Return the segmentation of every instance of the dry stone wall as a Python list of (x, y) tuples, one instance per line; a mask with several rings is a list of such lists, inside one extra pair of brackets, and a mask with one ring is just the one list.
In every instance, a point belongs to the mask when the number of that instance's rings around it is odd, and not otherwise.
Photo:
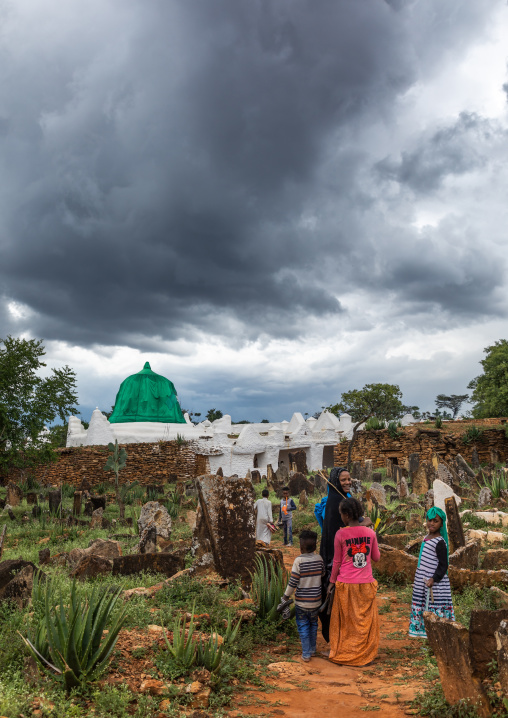
[[(504, 461), (508, 460), (508, 439), (505, 434), (505, 420), (496, 419), (476, 420), (473, 425), (483, 430), (481, 438), (475, 442), (464, 444), (461, 437), (472, 424), (464, 422), (443, 422), (443, 429), (439, 430), (422, 423), (399, 429), (400, 434), (395, 440), (384, 430), (358, 432), (352, 453), (352, 461), (364, 461), (370, 458), (374, 469), (385, 467), (387, 459), (396, 459), (396, 463), (403, 466), (411, 454), (419, 454), (419, 462), (431, 461), (434, 454), (448, 463), (459, 453), (471, 463), (475, 447), (480, 462)], [(334, 451), (334, 466), (343, 466), (347, 464), (349, 441), (336, 444)]]
[[(131, 482), (136, 480), (142, 485), (153, 485), (192, 479), (209, 471), (206, 457), (197, 453), (193, 443), (181, 444), (175, 441), (167, 442), (132, 444), (124, 445), (128, 455), (126, 467), (120, 472), (120, 483)], [(58, 459), (55, 463), (42, 465), (35, 470), (34, 474), (38, 481), (51, 485), (59, 485), (65, 482), (79, 488), (84, 480), (91, 487), (104, 482), (114, 482), (114, 475), (112, 471), (103, 471), (109, 453), (107, 447), (101, 446), (71, 447), (58, 450)], [(8, 477), (4, 477), (4, 484), (9, 480), (17, 481), (22, 478), (13, 471)]]

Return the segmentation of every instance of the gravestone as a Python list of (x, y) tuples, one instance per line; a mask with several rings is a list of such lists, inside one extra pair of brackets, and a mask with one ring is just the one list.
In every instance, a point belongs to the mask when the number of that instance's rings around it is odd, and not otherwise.
[(412, 492), (418, 495), (425, 495), (432, 485), (435, 475), (435, 471), (433, 465), (429, 462), (421, 462), (412, 477)]
[(306, 453), (303, 449), (298, 451), (289, 453), (289, 460), (290, 464), (296, 464), (296, 471), (305, 475), (309, 474), (306, 461)]
[(83, 492), (79, 491), (75, 491), (74, 493), (73, 500), (73, 509), (72, 511), (73, 515), (78, 516), (81, 514), (81, 509)]
[(37, 493), (35, 492), (30, 492), (26, 494), (26, 497), (27, 505), (34, 505), (38, 503), (37, 500)]
[(475, 570), (479, 568), (479, 557), (481, 546), (481, 542), (478, 540), (473, 540), (458, 549), (449, 555), (449, 564), (456, 568), (472, 569)]
[(304, 507), (308, 506), (308, 498), (305, 489), (301, 491), (299, 498), (299, 507), (305, 508)]
[(141, 554), (132, 554), (113, 559), (113, 575), (130, 575), (136, 573), (147, 572), (163, 574), (170, 577), (185, 568), (185, 560), (183, 556), (176, 554), (159, 552), (161, 553)]
[(372, 481), (379, 483), (383, 482), (382, 481), (382, 473), (380, 472), (374, 472), (372, 475)]
[(413, 453), (409, 455), (408, 460), (408, 470), (410, 477), (418, 470), (420, 461), (419, 460), (419, 453)]
[(387, 478), (392, 478), (392, 468), (393, 464), (391, 460), (392, 459), (386, 458), (386, 474)]
[(473, 664), (481, 678), (487, 677), (489, 666), (496, 654), (496, 643), (495, 634), (503, 620), (508, 620), (508, 609), (487, 610), (483, 609), (473, 609), (471, 613), (469, 628), (469, 635), (471, 655)]
[(453, 475), (446, 465), (439, 462), (437, 472), (437, 478), (445, 483), (450, 486), (453, 486)]
[(314, 492), (314, 487), (310, 481), (301, 473), (293, 473), (289, 478), (288, 486), (291, 496), (298, 496), (304, 489), (308, 495), (312, 495)]
[(36, 504), (36, 505), (33, 506), (32, 511), (32, 517), (34, 518), (38, 518), (41, 514), (42, 512), (41, 507)]
[(92, 514), (90, 525), (90, 529), (102, 528), (103, 508), (101, 507), (94, 510)]
[(457, 504), (453, 496), (444, 499), (446, 516), (447, 518), (447, 529), (450, 546), (450, 550), (452, 553), (461, 547), (465, 545), (465, 541), (464, 532), (461, 519), (458, 510)]
[(473, 470), (461, 455), (457, 454), (455, 458), (455, 462), (458, 468), (462, 470), (465, 474), (471, 478), (475, 478), (475, 473)]
[(94, 509), (93, 504), (89, 499), (85, 504), (84, 511), (84, 515), (87, 516), (92, 516)]
[(49, 508), (50, 514), (55, 515), (58, 513), (61, 503), (61, 490), (56, 490), (54, 491), (50, 491), (48, 494)]
[(267, 484), (271, 484), (273, 486), (275, 482), (275, 476), (271, 464), (267, 464), (267, 473), (266, 478)]
[(398, 480), (397, 487), (397, 494), (400, 499), (402, 499), (406, 498), (409, 494), (409, 490), (406, 478), (402, 477)]
[[(146, 502), (142, 508), (138, 521), (138, 527), (140, 536), (145, 529), (153, 527), (156, 529), (156, 535), (167, 540), (171, 539), (172, 525), (171, 518), (165, 506), (156, 501)], [(251, 486), (253, 485), (249, 482)]]
[(14, 507), (18, 506), (22, 498), (22, 492), (19, 486), (13, 482), (9, 482), (7, 487), (6, 500), (5, 505), (10, 505), (8, 506)]
[(386, 507), (386, 492), (383, 486), (373, 481), (367, 492), (367, 497), (372, 499), (377, 506), (382, 507)]
[(93, 508), (94, 511), (100, 508), (104, 510), (106, 509), (106, 497), (104, 496), (90, 496), (90, 501), (92, 502)]
[(477, 504), (478, 508), (483, 508), (492, 504), (492, 492), (488, 487), (484, 486), (480, 491), (478, 495)]
[(465, 627), (456, 622), (441, 618), (430, 612), (424, 612), (424, 621), (428, 642), (437, 661), (441, 684), (447, 702), (453, 705), (464, 699), (469, 699), (476, 707), (478, 714), (481, 718), (488, 718), (491, 714), (489, 701), (480, 678), (477, 674), (471, 658), (469, 644), (469, 632)]
[(351, 478), (356, 479), (361, 481), (363, 472), (362, 471), (362, 465), (360, 461), (354, 461), (353, 463), (352, 461), (351, 473), (350, 471)]
[(251, 472), (251, 479), (253, 484), (260, 484), (261, 482), (261, 475), (259, 471), (260, 470), (254, 469)]
[(367, 483), (368, 482), (372, 481), (373, 467), (373, 460), (371, 459), (366, 459), (364, 465), (364, 479)]
[(480, 468), (480, 464), (478, 452), (476, 446), (474, 446), (472, 450), (472, 454), (471, 463), (472, 468), (476, 470)]
[(143, 554), (148, 553), (157, 553), (157, 528), (153, 525), (144, 529), (141, 534), (139, 544), (139, 553)]
[(425, 500), (424, 504), (425, 508), (425, 513), (427, 513), (434, 505), (434, 493), (433, 489), (428, 490), (425, 495)]
[(211, 553), (216, 571), (224, 578), (242, 578), (246, 583), (250, 583), (250, 572), (254, 567), (255, 537), (254, 506), (250, 483), (237, 477), (215, 477), (204, 475), (195, 480), (199, 497), (199, 509), (194, 536), (204, 552)]
[(39, 560), (39, 565), (43, 565), (48, 563), (50, 558), (50, 550), (49, 548), (45, 548), (41, 550), (40, 550), (38, 554)]
[(502, 620), (495, 634), (497, 657), (497, 661), (499, 680), (503, 693), (508, 695), (508, 621)]
[(289, 477), (289, 473), (288, 469), (285, 464), (281, 463), (275, 473), (275, 478), (277, 485), (281, 487), (286, 485)]
[(458, 506), (461, 504), (461, 499), (453, 491), (449, 486), (438, 479), (433, 482), (434, 500), (434, 505), (444, 511), (445, 511), (445, 499), (453, 496)]
[(394, 483), (397, 485), (401, 477), (402, 479), (402, 467), (396, 464), (392, 464), (391, 470), (391, 474), (390, 475)]

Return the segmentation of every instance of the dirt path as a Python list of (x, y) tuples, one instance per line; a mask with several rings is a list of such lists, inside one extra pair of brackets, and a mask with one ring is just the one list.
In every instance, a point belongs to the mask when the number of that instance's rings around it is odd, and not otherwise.
[[(379, 718), (393, 718), (410, 714), (408, 703), (418, 691), (430, 686), (423, 678), (423, 672), (418, 660), (422, 656), (419, 642), (407, 638), (409, 606), (398, 601), (395, 591), (381, 589), (378, 594), (378, 607), (383, 608), (380, 615), (381, 623), (381, 639), (379, 656), (372, 665), (362, 668), (340, 666), (318, 657), (314, 658), (307, 664), (299, 660), (299, 653), (273, 656), (274, 668), (279, 674), (278, 678), (267, 679), (268, 690), (258, 689), (246, 693), (241, 705), (230, 711), (231, 716), (245, 715), (288, 716), (292, 718), (310, 718), (315, 716), (342, 715), (342, 711), (374, 711)], [(290, 568), (299, 550), (295, 547), (284, 550), (286, 567)], [(318, 632), (318, 651), (327, 649), (327, 645)], [(385, 613), (387, 602), (391, 608)]]

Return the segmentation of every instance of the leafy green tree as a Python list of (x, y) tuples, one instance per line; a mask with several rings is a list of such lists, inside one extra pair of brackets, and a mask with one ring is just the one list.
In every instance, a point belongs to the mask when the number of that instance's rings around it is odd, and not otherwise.
[(471, 401), (475, 404), (472, 413), (475, 418), (500, 417), (508, 417), (508, 340), (502, 339), (495, 342), (495, 344), (484, 349), (486, 356), (480, 363), (483, 367), (483, 374), (475, 378), (469, 383), (468, 388), (472, 390)]
[(69, 414), (78, 412), (75, 406), (77, 400), (75, 372), (67, 366), (57, 369), (52, 369), (49, 376), (42, 376), (41, 371), (46, 365), (42, 358), (45, 354), (42, 340), (17, 338), (9, 336), (5, 339), (0, 339), (0, 467), (5, 471), (14, 466), (23, 469), (55, 458), (51, 440), (43, 432), (45, 425), (50, 424), (58, 417), (62, 422), (66, 422)]
[(353, 434), (349, 443), (348, 456), (348, 468), (350, 467), (352, 451), (359, 427), (371, 417), (375, 416), (379, 419), (387, 422), (401, 418), (405, 414), (406, 407), (402, 402), (402, 393), (397, 385), (378, 383), (364, 385), (363, 389), (344, 392), (341, 396), (341, 401), (334, 405), (329, 405), (328, 410), (338, 416), (343, 413), (349, 414), (356, 423), (353, 429)]
[(213, 408), (213, 409), (208, 410), (206, 417), (210, 422), (212, 422), (218, 419), (222, 418), (223, 414), (222, 411)]
[[(438, 394), (435, 400), (436, 406), (440, 409), (449, 409), (452, 413), (452, 418), (455, 419), (459, 411), (462, 404), (469, 399), (469, 394), (459, 395), (450, 395)], [(444, 418), (447, 417), (443, 414)]]

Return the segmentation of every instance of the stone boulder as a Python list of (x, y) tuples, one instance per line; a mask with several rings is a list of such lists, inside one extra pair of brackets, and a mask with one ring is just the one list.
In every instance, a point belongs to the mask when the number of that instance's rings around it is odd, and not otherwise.
[(508, 592), (504, 591), (495, 586), (490, 587), (490, 592), (491, 598), (496, 608), (508, 608)]
[(299, 507), (303, 508), (307, 507), (309, 502), (308, 499), (307, 492), (303, 489), (299, 497)]
[[(138, 550), (140, 554), (151, 553), (157, 553), (157, 531), (155, 526), (151, 525), (143, 530), (140, 537), (139, 545)], [(164, 541), (171, 541), (168, 539), (161, 539)]]
[(93, 511), (91, 520), (90, 525), (90, 529), (102, 528), (103, 512), (103, 508), (99, 508)]
[(427, 491), (431, 488), (432, 484), (436, 477), (436, 472), (431, 462), (423, 462), (418, 464), (418, 468), (411, 474), (412, 482), (412, 491), (419, 495), (425, 495)]
[(483, 558), (481, 569), (485, 570), (508, 569), (508, 549), (488, 549)]
[(488, 718), (491, 714), (489, 701), (480, 678), (477, 674), (470, 655), (468, 630), (459, 623), (438, 617), (430, 612), (424, 612), (424, 619), (425, 627), (429, 644), (437, 661), (440, 676), (440, 680), (447, 702), (454, 705), (463, 699), (469, 699), (476, 707), (478, 714), (481, 718)]
[(110, 574), (112, 572), (113, 564), (112, 560), (97, 556), (92, 554), (82, 557), (78, 563), (69, 575), (72, 578), (76, 578), (82, 580), (89, 578), (94, 578), (100, 575)]
[(154, 527), (157, 535), (169, 540), (171, 538), (172, 524), (171, 518), (166, 508), (157, 501), (151, 501), (143, 504), (138, 522), (139, 535), (146, 529)]
[(306, 461), (306, 453), (303, 449), (292, 452), (289, 453), (289, 458), (290, 464), (296, 465), (296, 471), (305, 475), (308, 474), (308, 469)]
[(122, 555), (122, 550), (119, 541), (107, 540), (99, 538), (90, 542), (89, 548), (84, 549), (76, 548), (71, 550), (68, 555), (68, 561), (71, 566), (76, 566), (84, 557), (93, 555), (99, 557), (111, 560)]
[(22, 498), (22, 490), (18, 485), (11, 481), (7, 486), (6, 501), (6, 505), (14, 507), (18, 506)]
[(502, 689), (505, 695), (508, 694), (508, 621), (501, 621), (500, 625), (495, 634), (497, 654), (497, 660), (499, 679)]
[(31, 565), (27, 565), (19, 571), (5, 587), (2, 592), (1, 600), (13, 602), (20, 610), (27, 606), (31, 598), (33, 585), (33, 579), (35, 568)]
[(295, 497), (300, 495), (302, 491), (306, 491), (307, 495), (312, 495), (314, 492), (314, 485), (308, 480), (304, 474), (297, 472), (295, 472), (290, 475), (288, 484), (290, 495)]
[(410, 533), (400, 533), (402, 534), (383, 535), (380, 539), (384, 545), (401, 550), (404, 549), (410, 538)]

